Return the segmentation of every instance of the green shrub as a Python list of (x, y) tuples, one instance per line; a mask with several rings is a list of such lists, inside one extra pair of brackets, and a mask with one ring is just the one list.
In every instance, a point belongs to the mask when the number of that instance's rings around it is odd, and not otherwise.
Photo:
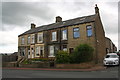
[(64, 51), (58, 51), (58, 53), (56, 55), (56, 63), (62, 64), (63, 63), (69, 63), (70, 62), (70, 58), (68, 52)]
[(93, 53), (94, 49), (90, 46), (86, 44), (80, 44), (80, 45), (76, 47), (74, 51), (70, 57), (71, 57), (71, 61), (69, 62), (73, 63), (77, 63), (88, 62), (92, 60), (93, 58)]

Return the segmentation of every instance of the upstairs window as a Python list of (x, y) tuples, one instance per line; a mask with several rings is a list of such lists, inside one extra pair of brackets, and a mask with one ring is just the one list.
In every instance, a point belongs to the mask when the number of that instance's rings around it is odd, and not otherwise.
[(92, 36), (92, 26), (90, 25), (88, 26), (87, 27), (87, 35), (88, 37)]
[(52, 32), (52, 41), (57, 41), (57, 32)]
[(79, 28), (73, 28), (73, 34), (74, 38), (79, 38), (80, 37)]
[(43, 41), (43, 33), (38, 33), (38, 37), (37, 40), (38, 38), (38, 43), (42, 43)]
[(28, 41), (27, 41), (29, 45), (30, 43), (30, 36), (28, 36)]
[(62, 33), (62, 40), (67, 40), (67, 30), (63, 30)]
[(21, 39), (21, 44), (25, 44), (25, 40), (23, 36)]
[(31, 37), (31, 43), (35, 43), (35, 36), (34, 33)]

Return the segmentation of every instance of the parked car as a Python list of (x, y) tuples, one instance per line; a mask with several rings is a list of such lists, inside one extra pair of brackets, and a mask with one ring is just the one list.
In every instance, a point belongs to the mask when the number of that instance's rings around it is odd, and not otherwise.
[(120, 58), (120, 52), (117, 52), (117, 54)]
[(119, 56), (115, 53), (108, 53), (105, 57), (103, 61), (103, 63), (105, 66), (114, 65), (119, 65)]

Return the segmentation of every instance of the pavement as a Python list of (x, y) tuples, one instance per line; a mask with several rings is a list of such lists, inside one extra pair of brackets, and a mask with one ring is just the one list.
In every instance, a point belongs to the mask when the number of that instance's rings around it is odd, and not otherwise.
[(106, 67), (102, 66), (94, 66), (94, 67), (86, 69), (67, 69), (53, 68), (26, 68), (12, 67), (4, 67), (1, 69), (12, 69), (25, 70), (41, 70), (54, 71), (97, 71), (106, 69)]

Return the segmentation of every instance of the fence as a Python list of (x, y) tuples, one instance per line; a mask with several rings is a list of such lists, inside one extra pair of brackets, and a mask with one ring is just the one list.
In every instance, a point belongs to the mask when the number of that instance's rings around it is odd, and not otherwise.
[(12, 62), (17, 61), (18, 57), (17, 55), (2, 55), (2, 62)]

